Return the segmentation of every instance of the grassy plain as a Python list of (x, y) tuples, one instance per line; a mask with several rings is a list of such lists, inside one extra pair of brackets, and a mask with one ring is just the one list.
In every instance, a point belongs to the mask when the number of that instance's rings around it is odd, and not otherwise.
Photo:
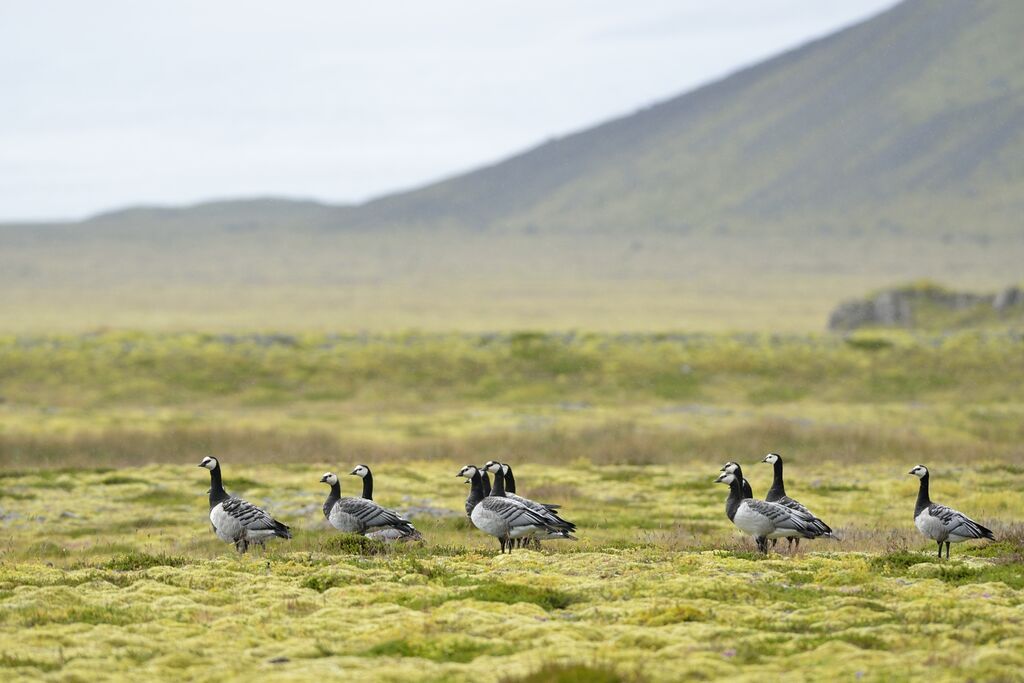
[[(851, 336), (520, 334), (480, 335), (218, 335), (109, 332), (95, 335), (5, 337), (0, 344), (0, 673), (6, 679), (84, 680), (154, 678), (305, 680), (340, 675), (349, 680), (630, 680), (828, 678), (870, 680), (1013, 680), (1022, 677), (1024, 588), (1024, 400), (1024, 341), (1013, 333), (865, 334)], [(464, 519), (458, 466), (495, 457), (514, 462), (525, 494), (558, 502), (580, 527), (580, 541), (504, 556)], [(723, 460), (739, 459), (759, 494), (771, 480), (768, 466), (755, 463), (767, 449), (787, 454), (789, 488), (840, 532), (842, 541), (812, 542), (797, 555), (759, 558), (723, 515), (725, 487), (710, 484)], [(379, 501), (409, 513), (428, 540), (425, 546), (384, 547), (340, 536), (322, 522), (323, 470), (349, 471), (357, 461), (374, 466)], [(268, 508), (296, 530), (295, 539), (240, 557), (213, 537), (206, 518), (207, 473), (194, 465), (208, 452), (222, 456), (228, 489)], [(994, 528), (1000, 543), (957, 546), (950, 561), (938, 562), (911, 524), (916, 481), (904, 473), (918, 461), (932, 466), (934, 498), (957, 506)], [(344, 477), (347, 492), (356, 493), (358, 480)]]

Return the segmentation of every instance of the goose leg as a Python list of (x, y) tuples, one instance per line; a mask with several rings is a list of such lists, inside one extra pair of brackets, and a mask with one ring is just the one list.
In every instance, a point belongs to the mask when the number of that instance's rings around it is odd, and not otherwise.
[(945, 546), (946, 544), (946, 558), (949, 559), (950, 553), (950, 542), (946, 540)]
[(508, 553), (511, 554), (513, 548), (514, 542), (513, 540), (509, 538), (508, 541), (507, 545), (508, 549)]
[(799, 550), (800, 538), (798, 537), (794, 539), (795, 545), (795, 547), (797, 551)]
[(942, 559), (942, 541), (938, 541), (938, 558)]
[(772, 539), (771, 540), (771, 544), (773, 550), (776, 546), (778, 539), (774, 538)]

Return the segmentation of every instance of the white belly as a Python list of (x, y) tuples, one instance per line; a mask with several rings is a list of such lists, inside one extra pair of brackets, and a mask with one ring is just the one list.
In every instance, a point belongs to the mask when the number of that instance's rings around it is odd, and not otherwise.
[(340, 531), (348, 533), (362, 533), (366, 530), (366, 526), (355, 517), (345, 512), (336, 505), (331, 510), (328, 520), (332, 526)]
[(393, 527), (385, 527), (377, 530), (365, 533), (365, 537), (386, 542), (392, 542), (408, 538), (416, 540), (420, 538), (418, 533), (412, 533)]
[(915, 517), (915, 525), (921, 533), (935, 541), (942, 541), (947, 540), (945, 537), (947, 532), (941, 521), (931, 516), (928, 509), (926, 507), (920, 514)]
[(518, 539), (516, 538), (531, 537), (537, 535), (541, 528), (537, 526), (529, 525), (531, 526), (524, 526), (511, 528), (509, 531), (509, 538)]
[(767, 538), (772, 539), (798, 537), (802, 537), (802, 534), (798, 531), (794, 529), (784, 529), (780, 528), (773, 532), (767, 534)]
[(777, 530), (767, 517), (753, 510), (743, 503), (741, 503), (734, 516), (733, 522), (739, 528), (749, 534), (755, 536), (767, 536)]
[(510, 530), (508, 524), (504, 519), (488, 510), (482, 503), (474, 507), (471, 516), (471, 520), (476, 527), (487, 534), (504, 539)]
[(210, 520), (215, 530), (217, 537), (226, 542), (234, 542), (242, 537), (245, 530), (237, 519), (224, 512), (221, 503), (210, 510)]

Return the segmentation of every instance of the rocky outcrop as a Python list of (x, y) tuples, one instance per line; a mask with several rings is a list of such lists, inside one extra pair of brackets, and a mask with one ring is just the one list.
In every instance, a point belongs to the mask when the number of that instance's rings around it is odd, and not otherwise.
[(1024, 292), (1018, 286), (1010, 286), (994, 295), (950, 291), (935, 285), (916, 285), (881, 291), (868, 299), (844, 301), (832, 311), (829, 317), (828, 328), (833, 331), (848, 331), (863, 327), (915, 327), (915, 311), (926, 307), (932, 311), (964, 312), (976, 310), (980, 318), (993, 312), (1001, 318), (1013, 313), (1024, 311)]

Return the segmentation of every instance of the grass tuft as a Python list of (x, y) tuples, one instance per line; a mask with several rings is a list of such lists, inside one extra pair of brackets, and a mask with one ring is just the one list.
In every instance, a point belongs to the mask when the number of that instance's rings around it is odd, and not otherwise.
[(155, 555), (138, 551), (132, 551), (114, 557), (100, 566), (101, 568), (120, 571), (135, 571), (158, 566), (181, 567), (189, 563), (185, 557), (167, 555), (163, 553)]
[(502, 683), (642, 683), (645, 679), (635, 673), (626, 674), (618, 671), (611, 666), (564, 663), (546, 663), (532, 673), (518, 677), (506, 677), (501, 679)]
[(526, 602), (535, 604), (547, 610), (565, 609), (576, 601), (576, 597), (569, 593), (558, 590), (543, 588), (536, 588), (531, 586), (498, 582), (488, 582), (462, 595), (462, 597), (488, 602), (497, 602), (511, 604)]

